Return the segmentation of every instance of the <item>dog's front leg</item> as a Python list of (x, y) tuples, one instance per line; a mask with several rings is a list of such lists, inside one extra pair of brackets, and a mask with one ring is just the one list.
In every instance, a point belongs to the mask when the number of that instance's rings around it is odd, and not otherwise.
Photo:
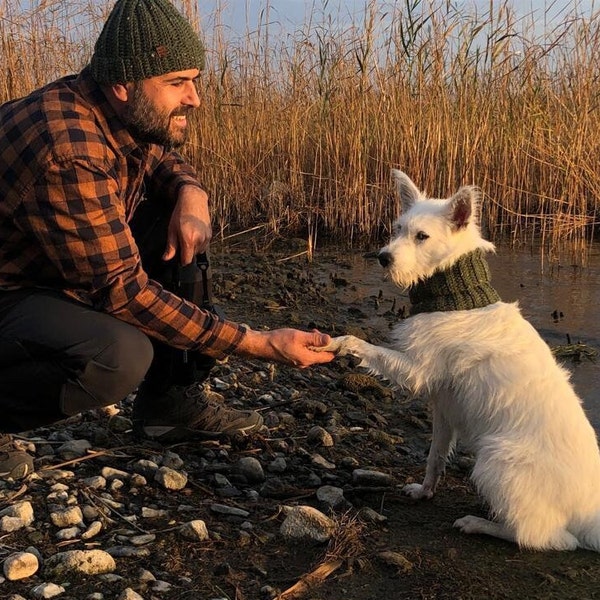
[(454, 431), (438, 407), (439, 406), (437, 396), (432, 396), (431, 401), (433, 413), (433, 434), (426, 467), (426, 473), (422, 484), (414, 483), (408, 484), (403, 487), (403, 492), (414, 499), (430, 499), (435, 493), (439, 481), (444, 472), (447, 458), (454, 446), (456, 440)]
[(361, 359), (359, 366), (365, 368), (374, 374), (379, 375), (405, 388), (411, 388), (409, 380), (413, 379), (413, 373), (416, 369), (410, 359), (405, 353), (389, 348), (374, 345), (351, 335), (346, 335), (332, 338), (327, 346), (313, 348), (318, 351), (331, 351), (340, 356), (351, 355)]

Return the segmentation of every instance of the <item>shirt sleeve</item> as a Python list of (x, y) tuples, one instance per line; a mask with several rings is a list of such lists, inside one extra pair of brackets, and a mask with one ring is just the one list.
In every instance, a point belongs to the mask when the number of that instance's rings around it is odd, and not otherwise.
[(150, 153), (149, 170), (151, 173), (150, 183), (151, 187), (166, 198), (177, 199), (179, 188), (185, 185), (191, 185), (203, 189), (198, 180), (196, 172), (183, 158), (179, 153), (173, 151), (159, 154)]
[[(19, 225), (34, 236), (57, 271), (56, 287), (62, 287), (67, 294), (137, 327), (148, 335), (178, 348), (196, 350), (213, 357), (221, 358), (233, 352), (243, 338), (246, 330), (243, 326), (220, 318), (173, 294), (148, 277), (142, 267), (138, 250), (126, 220), (125, 207), (120, 198), (119, 180), (110, 172), (84, 159), (74, 159), (50, 165), (36, 182), (19, 217)], [(165, 179), (165, 185), (177, 185), (177, 177)]]

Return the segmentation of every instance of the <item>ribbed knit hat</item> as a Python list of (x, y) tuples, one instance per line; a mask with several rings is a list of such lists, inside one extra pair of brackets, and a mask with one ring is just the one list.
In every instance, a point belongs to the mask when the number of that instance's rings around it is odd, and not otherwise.
[(187, 19), (167, 0), (117, 0), (98, 38), (90, 63), (91, 74), (98, 83), (107, 84), (133, 82), (172, 72), (193, 69), (203, 69), (205, 53), (203, 44)]

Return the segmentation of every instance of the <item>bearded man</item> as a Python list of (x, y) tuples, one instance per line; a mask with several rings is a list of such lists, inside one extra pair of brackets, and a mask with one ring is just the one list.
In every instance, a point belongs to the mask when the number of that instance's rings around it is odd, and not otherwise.
[(0, 391), (0, 477), (21, 478), (35, 468), (32, 458), (10, 434), (25, 432), (87, 410), (115, 403), (137, 390), (133, 410), (134, 433), (166, 442), (202, 436), (254, 431), (263, 425), (257, 412), (233, 409), (207, 398), (202, 385), (215, 361), (232, 353), (302, 367), (332, 360), (333, 354), (311, 350), (330, 341), (326, 334), (288, 329), (257, 331), (226, 319), (212, 310), (205, 255), (212, 235), (208, 199), (195, 171), (176, 149), (185, 143), (190, 125), (187, 116), (201, 105), (197, 83), (204, 65), (204, 47), (191, 25), (168, 0), (117, 0), (96, 43), (89, 64), (78, 74), (63, 78), (0, 107)]

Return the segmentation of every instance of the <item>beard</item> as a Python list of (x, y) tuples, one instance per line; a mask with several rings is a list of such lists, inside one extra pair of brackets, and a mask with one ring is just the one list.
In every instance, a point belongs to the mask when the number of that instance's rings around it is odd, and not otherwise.
[(153, 143), (172, 148), (181, 147), (187, 141), (187, 129), (171, 130), (171, 121), (172, 117), (188, 114), (191, 109), (187, 107), (183, 107), (170, 112), (160, 110), (145, 93), (141, 85), (133, 84), (130, 102), (127, 107), (122, 117), (127, 127), (135, 139), (144, 143)]

